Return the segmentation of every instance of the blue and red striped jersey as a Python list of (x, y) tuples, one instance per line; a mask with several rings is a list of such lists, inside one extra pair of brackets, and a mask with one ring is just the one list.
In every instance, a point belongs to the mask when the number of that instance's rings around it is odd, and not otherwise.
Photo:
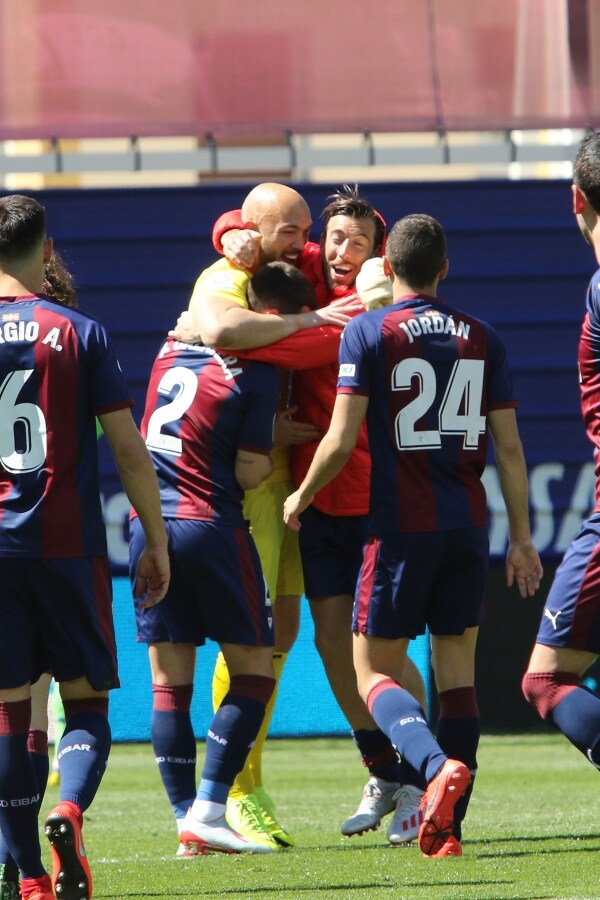
[(235, 477), (234, 468), (238, 449), (269, 455), (273, 439), (273, 423), (279, 399), (280, 377), (275, 367), (264, 363), (248, 361), (198, 345), (190, 345), (168, 339), (160, 351), (152, 368), (141, 430), (151, 454), (158, 476), (164, 517), (215, 521), (237, 526), (243, 525), (242, 503), (243, 493)]
[(600, 406), (600, 269), (598, 269), (590, 281), (586, 299), (586, 311), (581, 330), (578, 355), (580, 383), (580, 393), (582, 413), (587, 435), (594, 446), (594, 451), (596, 482), (596, 510), (600, 509), (600, 419), (598, 413)]
[(356, 393), (368, 396), (367, 426), (372, 458), (369, 533), (429, 531), (485, 525), (487, 518), (486, 494), (480, 479), (487, 460), (487, 414), (490, 410), (517, 406), (502, 342), (491, 326), (425, 295), (410, 295), (387, 307), (360, 315), (346, 324), (341, 345), (338, 393)]
[(107, 550), (99, 487), (95, 416), (133, 405), (116, 356), (103, 326), (94, 318), (41, 297), (27, 296), (0, 298), (0, 556), (57, 558), (106, 555)]

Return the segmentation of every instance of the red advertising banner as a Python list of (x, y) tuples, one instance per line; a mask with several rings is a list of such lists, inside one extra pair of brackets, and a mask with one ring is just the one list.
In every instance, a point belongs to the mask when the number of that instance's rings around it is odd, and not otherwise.
[(343, 5), (329, 0), (252, 0), (50, 0), (2, 0), (0, 7), (0, 139), (186, 135), (244, 138), (286, 134), (462, 130), (595, 126), (600, 116), (600, 60), (591, 48), (600, 44), (600, 5), (594, 0), (347, 0)]

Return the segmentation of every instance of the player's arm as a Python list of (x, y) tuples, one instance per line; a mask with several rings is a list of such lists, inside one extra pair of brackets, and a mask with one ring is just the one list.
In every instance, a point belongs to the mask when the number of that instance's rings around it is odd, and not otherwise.
[(340, 337), (342, 329), (334, 326), (322, 326), (317, 329), (302, 330), (284, 339), (260, 348), (238, 350), (238, 354), (241, 358), (257, 360), (275, 365), (280, 368), (297, 371), (310, 368), (317, 368), (337, 362), (339, 351)]
[(174, 330), (169, 332), (170, 337), (190, 343), (202, 342), (205, 346), (227, 348), (232, 350), (257, 348), (278, 341), (302, 329), (313, 329), (327, 324), (343, 327), (350, 318), (348, 302), (344, 299), (337, 301), (322, 309), (296, 314), (279, 315), (275, 314), (267, 316), (242, 307), (237, 302), (207, 293), (193, 296), (188, 315), (182, 313)]
[(235, 462), (235, 476), (238, 483), (243, 490), (249, 490), (259, 486), (273, 472), (273, 464), (269, 455), (246, 451), (242, 449), (238, 449)]
[(299, 515), (310, 505), (315, 494), (338, 474), (346, 463), (356, 444), (361, 426), (365, 417), (368, 405), (368, 397), (357, 394), (342, 393), (336, 396), (330, 427), (318, 446), (308, 472), (298, 490), (289, 496), (284, 503), (284, 522), (296, 531), (300, 529)]
[(261, 236), (259, 232), (246, 227), (239, 208), (222, 214), (213, 226), (212, 239), (213, 245), (218, 253), (225, 255), (234, 265), (251, 270), (258, 266), (260, 257), (259, 252)]
[(488, 413), (488, 422), (493, 441), (499, 479), (508, 517), (509, 529), (509, 544), (506, 562), (507, 585), (510, 587), (515, 579), (522, 597), (532, 596), (539, 587), (543, 571), (538, 553), (531, 539), (528, 505), (528, 483), (526, 465), (521, 441), (518, 431), (515, 409), (494, 409)]
[(139, 597), (146, 595), (142, 607), (153, 606), (163, 598), (168, 588), (170, 573), (166, 532), (162, 515), (157, 477), (148, 450), (128, 408), (98, 415), (100, 422), (111, 447), (121, 481), (128, 498), (138, 515), (145, 534), (146, 544), (138, 564), (135, 593)]

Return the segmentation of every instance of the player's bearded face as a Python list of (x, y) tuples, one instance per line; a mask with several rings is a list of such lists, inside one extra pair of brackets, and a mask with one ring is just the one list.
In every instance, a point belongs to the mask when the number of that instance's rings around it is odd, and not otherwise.
[(261, 241), (261, 262), (283, 261), (295, 266), (308, 238), (312, 222), (309, 214), (301, 208), (296, 211), (291, 211), (285, 218), (267, 217), (260, 222)]
[(356, 219), (350, 216), (339, 215), (333, 217), (328, 221), (322, 249), (329, 287), (344, 286), (352, 286), (364, 262), (373, 255), (375, 239), (375, 222), (369, 218)]

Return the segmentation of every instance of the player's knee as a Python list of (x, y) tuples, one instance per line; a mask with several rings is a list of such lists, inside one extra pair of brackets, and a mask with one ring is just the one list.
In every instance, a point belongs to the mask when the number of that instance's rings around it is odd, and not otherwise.
[(339, 639), (336, 639), (336, 635), (323, 628), (315, 629), (314, 643), (317, 651), (322, 661), (326, 667), (330, 664), (336, 661), (339, 654)]
[(575, 674), (562, 672), (536, 673), (527, 672), (523, 677), (521, 686), (524, 697), (534, 708), (544, 720), (551, 718), (553, 710), (565, 696), (581, 684), (579, 677)]

